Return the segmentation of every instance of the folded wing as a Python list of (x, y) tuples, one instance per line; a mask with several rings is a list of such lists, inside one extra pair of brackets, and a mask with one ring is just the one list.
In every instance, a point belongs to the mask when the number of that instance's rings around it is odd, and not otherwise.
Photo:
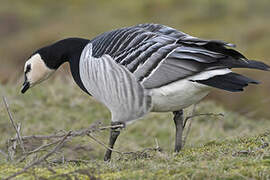
[[(146, 89), (157, 88), (182, 79), (187, 78), (210, 71), (220, 69), (225, 71), (232, 68), (251, 68), (265, 70), (269, 70), (269, 66), (261, 62), (257, 61), (249, 60), (236, 50), (229, 48), (235, 46), (232, 44), (217, 40), (206, 40), (197, 38), (163, 25), (155, 24), (142, 24), (140, 25), (134, 26), (113, 31), (101, 35), (92, 41), (94, 47), (93, 54), (94, 56), (98, 57), (104, 54), (110, 55), (118, 63), (126, 67), (129, 71), (133, 73), (137, 80), (142, 83)], [(203, 74), (207, 80), (206, 74), (210, 74), (209, 78), (216, 76), (212, 72)], [(211, 86), (211, 82), (207, 84)]]

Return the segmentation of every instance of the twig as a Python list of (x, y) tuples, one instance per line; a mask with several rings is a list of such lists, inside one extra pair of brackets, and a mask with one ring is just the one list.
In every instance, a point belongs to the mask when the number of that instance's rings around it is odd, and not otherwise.
[(157, 138), (155, 138), (156, 148), (156, 149), (160, 149), (159, 144)]
[[(93, 127), (85, 129), (83, 129), (79, 131), (73, 131), (71, 135), (73, 137), (81, 136), (86, 135), (95, 131), (102, 130), (104, 130), (112, 128), (121, 128), (124, 126), (121, 124), (117, 125), (109, 126), (106, 126), (98, 128), (93, 128)], [(21, 140), (36, 139), (41, 140), (54, 139), (61, 138), (65, 136), (67, 134), (65, 133), (61, 134), (45, 135), (38, 135), (24, 136), (20, 137), (23, 139)], [(16, 141), (18, 138), (15, 137), (10, 139), (11, 142)]]
[(9, 106), (5, 97), (3, 96), (2, 98), (7, 111), (9, 116), (9, 118), (16, 132), (18, 140), (19, 140), (19, 145), (20, 143), (21, 148), (25, 154), (25, 151), (22, 139), (20, 134), (19, 129), (20, 125), (19, 128), (15, 123), (13, 119), (12, 115), (9, 109)]
[(119, 124), (117, 125), (110, 126), (100, 127), (99, 130), (104, 130), (114, 128), (124, 128), (124, 124)]
[(70, 136), (72, 131), (69, 131), (61, 140), (54, 148), (54, 149), (45, 155), (41, 158), (35, 161), (29, 165), (27, 166), (22, 170), (4, 179), (7, 180), (11, 179), (13, 178), (23, 173), (24, 173), (30, 168), (41, 163), (41, 162), (46, 160), (47, 158), (60, 149), (64, 142), (68, 137), (69, 136)]
[[(17, 141), (14, 141), (13, 145), (9, 146), (9, 145), (8, 146), (7, 150), (8, 148), (8, 154), (9, 160), (13, 161), (14, 160), (14, 156), (16, 147)], [(11, 144), (10, 143), (10, 141), (8, 141), (8, 144)]]
[(87, 134), (87, 136), (94, 140), (96, 142), (101, 145), (107, 149), (108, 149), (114, 152), (121, 154), (127, 154), (124, 152), (122, 152), (111, 148), (101, 141), (96, 138), (90, 134)]
[(183, 140), (183, 147), (184, 147), (187, 140), (188, 135), (189, 135), (192, 123), (192, 121), (191, 121), (194, 117), (203, 116), (220, 116), (224, 117), (224, 114), (222, 113), (217, 113), (219, 114), (213, 113), (207, 113), (195, 114), (196, 106), (196, 104), (195, 104), (192, 111), (191, 115), (186, 117), (183, 125), (183, 129), (184, 129), (188, 120), (190, 120), (190, 122), (187, 129), (186, 133)]
[[(27, 152), (23, 153), (24, 156), (19, 159), (18, 162), (22, 162), (23, 161), (31, 154), (36, 153), (43, 150), (48, 147), (59, 142), (62, 139), (59, 138), (63, 138), (66, 134), (65, 130), (62, 134), (45, 135), (41, 135), (23, 136), (22, 138), (23, 140), (34, 139), (40, 140), (57, 139), (61, 139), (55, 141), (54, 142), (43, 145), (29, 152)], [(123, 127), (123, 125), (116, 125), (112, 126), (107, 126), (103, 127), (91, 126), (89, 128), (71, 132), (70, 137), (75, 137), (79, 136), (81, 137), (96, 131), (109, 129), (110, 128), (116, 128)], [(13, 146), (9, 146), (9, 152), (10, 158), (11, 160), (15, 159), (13, 158), (14, 156), (18, 138), (16, 135), (16, 137), (9, 140), (9, 142), (13, 142)], [(20, 126), (17, 128), (20, 129)]]
[[(62, 135), (34, 135), (26, 136), (22, 136), (22, 140), (35, 139), (39, 140), (43, 140), (57, 138), (61, 138), (65, 136), (65, 134), (60, 134)], [(18, 139), (16, 138), (11, 138), (10, 141), (15, 141)]]
[(183, 127), (183, 129), (184, 129), (188, 120), (190, 119), (190, 122), (187, 130), (185, 135), (183, 139), (182, 148), (184, 147), (188, 136), (189, 135), (192, 123), (192, 116), (195, 117), (194, 115), (196, 110), (197, 104), (194, 104), (192, 111), (191, 116), (186, 117), (185, 120)]
[(202, 114), (197, 114), (186, 117), (183, 127), (184, 128), (185, 127), (188, 120), (194, 118), (194, 117), (203, 116), (220, 116), (224, 117), (224, 114), (222, 113), (217, 113), (219, 114), (213, 113), (200, 113)]
[[(14, 141), (12, 145), (10, 145), (11, 143), (12, 142), (8, 141), (8, 154), (9, 160), (13, 161), (14, 159), (15, 152), (17, 147), (17, 142), (19, 141)], [(18, 131), (20, 131), (21, 127), (20, 123), (19, 125), (18, 123), (18, 129), (17, 127)], [(15, 133), (15, 138), (19, 139), (18, 138), (17, 133)]]
[(185, 135), (183, 140), (183, 144), (182, 147), (184, 147), (186, 143), (188, 135), (189, 135), (192, 123), (192, 122), (191, 120), (188, 126), (188, 128)]
[(45, 144), (33, 150), (26, 153), (28, 155), (39, 151), (44, 149), (45, 148), (46, 148), (52, 145), (56, 144), (60, 141), (62, 141), (60, 140), (62, 139), (58, 140), (51, 143)]
[[(91, 161), (79, 159), (65, 159), (64, 162), (79, 163), (83, 163), (87, 164), (87, 163), (91, 162)], [(48, 162), (58, 164), (63, 164), (63, 159), (62, 158), (60, 159), (56, 159)]]
[(17, 161), (20, 162), (24, 161), (26, 157), (27, 157), (31, 154), (41, 151), (50, 146), (56, 144), (60, 141), (61, 141), (61, 139), (56, 141), (55, 141), (51, 143), (45, 144), (41, 146), (40, 146), (37, 148), (33, 150), (26, 153), (22, 158)]
[(128, 152), (124, 152), (117, 150), (113, 149), (109, 147), (104, 143), (96, 138), (90, 134), (87, 134), (87, 136), (94, 140), (96, 142), (101, 145), (105, 148), (112, 151), (113, 152), (115, 152), (122, 155), (133, 154), (139, 154), (143, 153), (147, 151), (153, 151), (151, 150), (157, 151), (161, 151), (161, 149), (158, 144), (157, 139), (156, 142), (156, 146), (158, 147), (152, 148), (146, 148), (141, 151), (134, 152), (132, 151)]

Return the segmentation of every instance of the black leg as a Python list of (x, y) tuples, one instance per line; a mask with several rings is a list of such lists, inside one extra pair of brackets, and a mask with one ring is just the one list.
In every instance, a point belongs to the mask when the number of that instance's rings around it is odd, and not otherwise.
[(182, 141), (183, 125), (183, 110), (178, 110), (180, 111), (175, 111), (173, 112), (174, 116), (174, 121), (176, 129), (175, 144), (175, 152), (179, 152), (182, 148)]
[[(111, 128), (110, 133), (109, 146), (112, 150), (113, 148), (115, 143), (120, 133), (120, 128)], [(111, 157), (111, 155), (112, 151), (109, 149), (107, 149), (104, 157), (104, 161), (110, 161)], [(120, 124), (124, 124), (119, 122), (116, 123), (112, 122), (111, 124), (112, 126)]]

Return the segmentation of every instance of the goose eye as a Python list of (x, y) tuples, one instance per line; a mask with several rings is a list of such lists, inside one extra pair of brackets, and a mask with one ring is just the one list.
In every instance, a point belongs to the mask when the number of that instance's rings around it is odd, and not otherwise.
[(31, 68), (31, 65), (29, 63), (26, 68), (25, 74), (29, 72), (30, 72)]

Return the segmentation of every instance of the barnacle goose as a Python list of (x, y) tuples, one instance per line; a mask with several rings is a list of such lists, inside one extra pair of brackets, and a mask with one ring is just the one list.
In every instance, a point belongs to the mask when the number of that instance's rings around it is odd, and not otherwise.
[[(244, 87), (251, 83), (257, 84), (257, 81), (231, 71), (232, 68), (250, 68), (264, 70), (269, 70), (270, 67), (262, 62), (247, 59), (241, 53), (229, 47), (234, 47), (234, 45), (218, 40), (205, 40), (194, 37), (169, 27), (158, 24), (142, 24), (134, 26), (123, 28), (104, 33), (91, 40), (79, 38), (72, 38), (64, 39), (35, 51), (25, 64), (24, 73), (25, 79), (21, 92), (24, 93), (31, 87), (45, 80), (65, 62), (69, 62), (73, 78), (79, 87), (84, 91), (106, 105), (111, 112), (112, 116), (112, 125), (119, 124), (125, 124), (133, 120), (139, 119), (149, 112), (173, 112), (176, 129), (175, 151), (177, 152), (181, 149), (182, 143), (183, 119), (183, 109), (199, 101), (209, 93), (213, 88), (217, 88), (233, 92), (242, 91)], [(117, 138), (120, 133), (119, 128), (111, 129), (109, 145), (112, 149)], [(103, 160), (110, 160), (112, 152), (108, 149)]]

